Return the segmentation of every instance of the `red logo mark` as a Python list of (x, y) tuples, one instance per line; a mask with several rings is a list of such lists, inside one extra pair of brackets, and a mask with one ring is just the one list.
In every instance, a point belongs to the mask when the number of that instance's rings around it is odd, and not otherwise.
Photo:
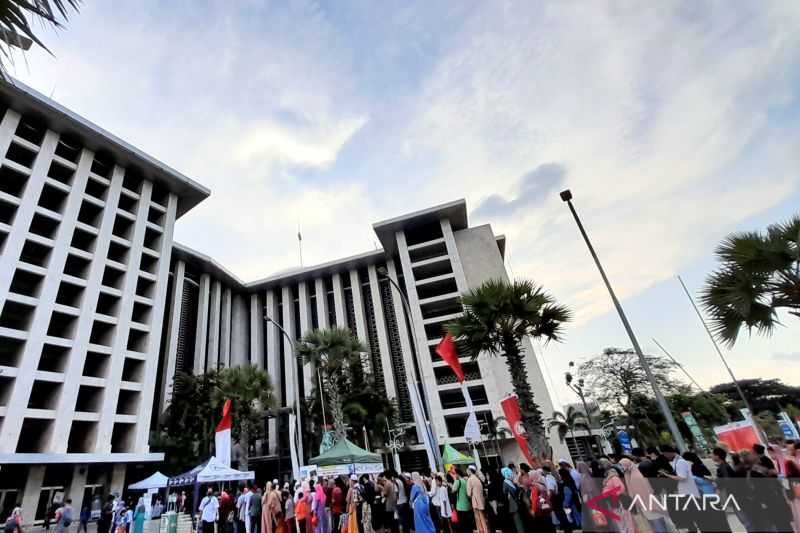
[(585, 503), (589, 508), (602, 514), (608, 519), (616, 521), (620, 520), (620, 516), (604, 505), (599, 503), (609, 498), (612, 508), (617, 508), (619, 505), (619, 497), (622, 492), (622, 487), (617, 486), (617, 487), (609, 489), (598, 495), (586, 501)]

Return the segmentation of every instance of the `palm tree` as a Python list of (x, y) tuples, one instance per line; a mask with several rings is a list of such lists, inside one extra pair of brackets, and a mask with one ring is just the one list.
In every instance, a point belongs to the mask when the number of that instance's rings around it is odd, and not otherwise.
[(510, 283), (502, 280), (489, 280), (461, 297), (464, 308), (464, 314), (444, 327), (475, 360), (481, 352), (504, 356), (511, 376), (512, 385), (519, 399), (522, 421), (527, 437), (537, 454), (547, 451), (547, 446), (541, 412), (534, 400), (534, 395), (529, 381), (525, 363), (522, 342), (527, 335), (547, 342), (561, 340), (564, 323), (571, 319), (571, 312), (564, 306), (557, 304), (554, 299), (531, 281), (523, 280)]
[(711, 316), (712, 328), (717, 338), (729, 346), (733, 346), (743, 325), (750, 331), (755, 328), (759, 334), (770, 335), (778, 323), (777, 310), (786, 308), (790, 314), (800, 318), (800, 214), (785, 223), (769, 226), (765, 234), (757, 232), (746, 232), (729, 235), (716, 249), (716, 254), (722, 263), (721, 267), (709, 276), (701, 294), (701, 303)]
[(337, 441), (346, 437), (343, 407), (341, 398), (346, 386), (346, 378), (345, 371), (351, 369), (356, 363), (360, 363), (360, 354), (367, 350), (348, 328), (331, 328), (310, 331), (301, 339), (297, 346), (297, 352), (305, 361), (321, 371), (325, 382), (329, 408), (333, 418), (334, 436)]
[(232, 436), (240, 445), (244, 452), (242, 463), (246, 469), (250, 441), (260, 435), (264, 426), (263, 422), (265, 413), (274, 403), (269, 375), (264, 370), (252, 365), (241, 366), (221, 369), (216, 374), (216, 380), (212, 395), (212, 399), (217, 408), (217, 422), (220, 415), (222, 406), (227, 399), (232, 400), (232, 415), (234, 422), (232, 429)]
[(80, 0), (7, 0), (0, 3), (0, 77), (4, 79), (8, 76), (2, 58), (11, 59), (11, 47), (13, 46), (27, 50), (33, 42), (48, 52), (50, 51), (35, 34), (31, 25), (31, 20), (36, 20), (44, 26), (50, 26), (61, 29), (68, 16), (68, 7), (78, 11)]
[(548, 428), (557, 428), (559, 436), (561, 442), (565, 442), (563, 441), (568, 432), (577, 447), (577, 442), (574, 435), (574, 429), (584, 429), (588, 431), (589, 427), (589, 423), (584, 413), (573, 406), (568, 406), (566, 414), (559, 411), (553, 411), (551, 418), (548, 421)]

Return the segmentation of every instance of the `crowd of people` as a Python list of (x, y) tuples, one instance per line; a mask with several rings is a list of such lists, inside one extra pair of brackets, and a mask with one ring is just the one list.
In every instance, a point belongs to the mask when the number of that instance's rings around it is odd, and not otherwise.
[[(589, 458), (572, 465), (571, 460), (543, 461), (534, 468), (524, 463), (481, 471), (472, 464), (465, 470), (452, 466), (447, 473), (399, 473), (391, 469), (377, 475), (343, 476), (280, 484), (276, 479), (263, 485), (253, 483), (219, 489), (211, 485), (197, 507), (197, 533), (394, 533), (529, 532), (611, 531), (621, 533), (658, 533), (678, 530), (699, 531), (731, 531), (728, 516), (733, 514), (748, 532), (800, 532), (800, 443), (789, 441), (783, 445), (756, 446), (734, 453), (716, 447), (705, 462), (694, 451), (681, 454), (671, 446), (635, 448), (628, 454)], [(146, 513), (142, 497), (136, 505), (111, 495), (102, 506), (97, 526), (98, 533), (143, 533)], [(55, 525), (58, 533), (67, 533), (77, 517), (79, 531), (87, 531), (90, 514), (86, 507), (76, 517), (70, 499), (63, 500), (47, 515), (45, 530)], [(22, 511), (18, 504), (5, 521), (5, 533), (21, 533)], [(191, 512), (184, 492), (177, 497), (177, 510)], [(150, 511), (150, 517), (158, 517), (164, 508), (158, 500)]]
[[(569, 460), (544, 461), (535, 468), (523, 463), (489, 470), (451, 468), (448, 472), (429, 475), (399, 473), (389, 470), (379, 475), (345, 476), (279, 485), (276, 479), (262, 487), (253, 484), (239, 487), (234, 494), (209, 488), (199, 507), (201, 533), (213, 533), (215, 523), (219, 533), (362, 533), (412, 531), (419, 533), (502, 532), (609, 531), (624, 533), (656, 533), (672, 531), (732, 531), (726, 512), (735, 516), (748, 532), (800, 532), (800, 444), (789, 442), (785, 449), (776, 445), (731, 453), (717, 447), (705, 463), (694, 451), (681, 454), (671, 446), (635, 448), (631, 453), (587, 459), (573, 465)], [(585, 502), (595, 499), (591, 507)]]

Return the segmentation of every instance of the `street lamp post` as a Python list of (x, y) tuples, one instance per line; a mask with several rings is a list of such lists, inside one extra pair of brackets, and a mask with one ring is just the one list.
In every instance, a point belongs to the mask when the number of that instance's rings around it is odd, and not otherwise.
[[(442, 461), (434, 426), (432, 422), (431, 410), (427, 400), (427, 396), (423, 395), (420, 381), (418, 364), (415, 355), (419, 349), (410, 303), (396, 280), (391, 277), (385, 267), (379, 267), (376, 272), (387, 280), (397, 291), (400, 296), (402, 302), (411, 327), (412, 340), (414, 345), (411, 354), (414, 365), (413, 371), (414, 375), (414, 386), (420, 399), (424, 398), (425, 408), (428, 414), (422, 413), (424, 419), (421, 423), (423, 431), (427, 431), (432, 449), (436, 468), (443, 467)], [(431, 420), (427, 419), (430, 416)]]
[(388, 435), (388, 440), (385, 445), (392, 453), (394, 467), (397, 472), (401, 472), (401, 468), (399, 456), (399, 452), (405, 445), (404, 437), (406, 429), (410, 426), (407, 424), (401, 424), (395, 429), (390, 428), (388, 420), (386, 420), (387, 431)]
[(653, 390), (658, 404), (666, 421), (675, 443), (681, 452), (686, 451), (686, 446), (677, 424), (667, 403), (656, 382), (649, 364), (644, 355), (629, 322), (604, 270), (572, 203), (572, 192), (568, 189), (560, 192), (560, 197), (568, 206), (597, 267), (631, 342)]
[(268, 323), (272, 323), (285, 337), (289, 345), (292, 355), (291, 359), (292, 375), (294, 382), (294, 414), (295, 420), (293, 425), (290, 421), (290, 429), (294, 424), (294, 437), (290, 436), (290, 443), (293, 450), (293, 467), (295, 479), (300, 479), (299, 467), (303, 457), (302, 429), (300, 409), (300, 402), (297, 369), (297, 360), (294, 346), (294, 342), (289, 334), (283, 327), (270, 317), (265, 315), (264, 318)]
[(573, 361), (569, 361), (569, 366), (570, 370), (565, 373), (565, 380), (566, 384), (580, 399), (584, 408), (588, 423), (588, 429), (590, 440), (593, 440), (598, 447), (598, 451), (602, 451), (601, 443), (594, 436), (592, 431), (593, 417), (586, 401), (585, 388), (584, 390), (585, 383), (583, 378), (579, 378), (575, 383), (572, 371), (575, 365)]

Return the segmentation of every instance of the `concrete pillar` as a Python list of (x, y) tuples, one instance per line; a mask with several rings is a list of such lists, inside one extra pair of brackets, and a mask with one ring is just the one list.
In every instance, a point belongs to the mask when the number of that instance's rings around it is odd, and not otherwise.
[(352, 269), (349, 274), (351, 285), (351, 293), (353, 300), (355, 320), (353, 326), (353, 333), (361, 342), (367, 350), (361, 357), (362, 368), (365, 375), (372, 375), (374, 372), (369, 352), (369, 341), (366, 329), (366, 324), (364, 307), (360, 281), (357, 269)]
[(387, 397), (393, 400), (397, 395), (397, 391), (393, 373), (393, 368), (391, 358), (391, 354), (387, 328), (384, 314), (379, 281), (377, 274), (377, 270), (375, 265), (369, 265), (368, 270), (369, 288), (373, 304), (377, 335), (377, 348), (380, 352), (381, 368), (383, 374)]
[(336, 323), (336, 327), (343, 328), (347, 327), (347, 317), (344, 299), (343, 287), (341, 275), (340, 273), (335, 273), (332, 277), (332, 281), (334, 297), (334, 302)]
[(325, 282), (324, 278), (316, 278), (315, 283), (316, 303), (317, 307), (318, 325), (318, 329), (325, 329), (331, 327), (328, 321), (329, 315), (327, 293), (325, 287)]
[[(0, 255), (0, 311), (2, 311), (11, 283), (16, 265), (25, 242), (29, 227), (35, 211), (36, 204), (44, 182), (44, 176), (30, 187), (31, 183), (28, 183), (21, 199), (14, 218), (14, 222), (11, 227), (11, 231), (6, 238), (3, 251)], [(0, 124), (0, 154), (6, 154), (19, 123), (21, 117), (17, 112), (9, 109), (5, 114)]]
[[(177, 195), (170, 193), (167, 199), (167, 208), (162, 229), (162, 235), (159, 253), (159, 258), (156, 283), (153, 300), (154, 304), (150, 320), (150, 333), (148, 338), (147, 349), (148, 358), (145, 363), (144, 384), (155, 383), (157, 380), (159, 347), (160, 347), (168, 284), (168, 280), (171, 257), (173, 232), (177, 209)], [(136, 451), (149, 452), (149, 439), (154, 390), (153, 386), (145, 386), (142, 390), (138, 410), (138, 418), (135, 441)], [(173, 362), (173, 372), (169, 377), (170, 382), (175, 371)]]
[[(299, 314), (298, 318), (300, 326), (300, 333), (301, 337), (312, 329), (312, 314), (310, 300), (310, 291), (307, 282), (303, 281), (298, 285), (299, 307)], [(315, 370), (309, 362), (302, 365), (303, 377), (303, 392), (306, 397), (311, 397)]]
[(46, 466), (42, 465), (30, 465), (22, 497), (23, 525), (29, 525), (34, 522), (42, 485), (44, 480)]
[(230, 328), (231, 330), (230, 351), (231, 349), (230, 362), (231, 367), (246, 365), (249, 361), (249, 338), (248, 334), (249, 324), (249, 315), (247, 306), (249, 303), (249, 299), (246, 301), (244, 296), (240, 294), (235, 294), (232, 300), (231, 323)]
[(175, 264), (175, 270), (173, 280), (173, 287), (169, 319), (167, 327), (169, 332), (166, 339), (165, 355), (162, 372), (162, 387), (159, 408), (161, 412), (165, 410), (171, 399), (173, 383), (175, 372), (182, 306), (186, 262), (179, 260)]
[(250, 364), (262, 369), (265, 368), (264, 349), (264, 328), (269, 326), (265, 326), (265, 310), (262, 306), (262, 301), (259, 294), (251, 294), (250, 299)]
[(225, 288), (222, 293), (221, 312), (220, 335), (220, 365), (227, 368), (231, 367), (231, 326), (232, 300), (231, 289)]
[(208, 320), (210, 293), (210, 276), (205, 273), (201, 275), (198, 291), (198, 305), (195, 348), (194, 363), (194, 372), (196, 375), (203, 374), (206, 370), (207, 339), (208, 337)]
[(283, 321), (282, 325), (292, 340), (285, 339), (283, 353), (285, 374), (284, 377), (286, 400), (286, 405), (295, 405), (296, 375), (297, 362), (294, 356), (293, 344), (295, 333), (295, 315), (291, 287), (286, 286), (282, 288), (282, 301)]
[(215, 370), (219, 368), (220, 340), (220, 333), (222, 288), (220, 280), (214, 280), (212, 283), (209, 314), (209, 329), (208, 340), (207, 369), (214, 369)]
[[(281, 331), (272, 322), (267, 322), (265, 326), (267, 337), (267, 351), (266, 355), (267, 371), (271, 379), (276, 400), (278, 404), (284, 406), (290, 403), (289, 399), (282, 401), (282, 397), (285, 391), (283, 385), (284, 381), (281, 371), (281, 362), (282, 354), (280, 348)], [(266, 316), (278, 321), (278, 297), (275, 290), (266, 291)], [(276, 454), (278, 450), (277, 429), (277, 421), (274, 417), (268, 420), (268, 431), (269, 435), (268, 444), (269, 454)]]
[(79, 514), (81, 508), (84, 490), (86, 485), (88, 470), (88, 465), (77, 465), (73, 467), (73, 471), (71, 481), (69, 485), (65, 490), (65, 498), (72, 498), (73, 506)]
[(124, 489), (126, 469), (126, 464), (122, 463), (115, 463), (112, 468), (110, 484), (109, 485), (109, 489), (111, 493), (117, 493), (121, 495)]

